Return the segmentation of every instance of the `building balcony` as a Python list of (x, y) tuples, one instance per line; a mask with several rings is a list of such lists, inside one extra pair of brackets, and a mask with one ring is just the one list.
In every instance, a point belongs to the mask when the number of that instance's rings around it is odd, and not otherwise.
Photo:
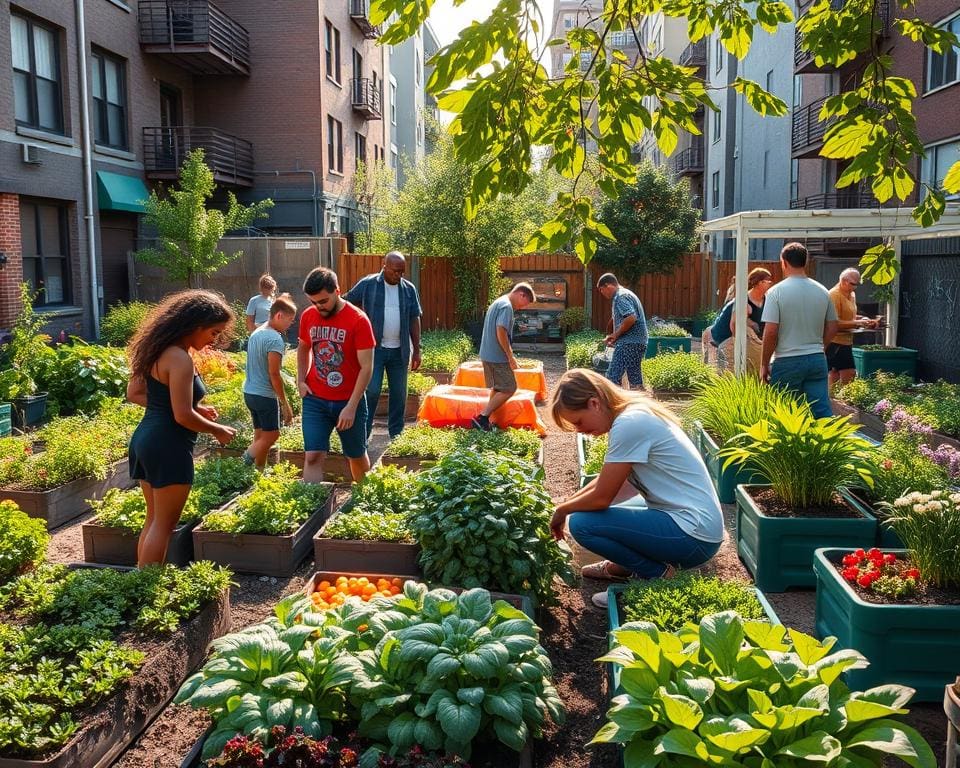
[(704, 152), (702, 144), (695, 144), (681, 151), (672, 158), (672, 166), (674, 174), (680, 177), (702, 174), (704, 170)]
[(827, 193), (819, 194), (792, 200), (790, 204), (791, 209), (816, 210), (877, 208), (880, 204), (870, 192), (859, 189), (843, 189)]
[(252, 144), (217, 128), (192, 126), (171, 126), (167, 127), (147, 127), (143, 128), (144, 166), (147, 178), (159, 180), (174, 180), (179, 178), (180, 168), (187, 154), (195, 149), (203, 149), (205, 162), (211, 168), (215, 181), (219, 184), (248, 187), (253, 186), (254, 165)]
[(143, 51), (163, 57), (194, 74), (207, 75), (212, 74), (249, 75), (250, 60), (248, 31), (209, 0), (139, 0), (139, 28), (140, 44)]
[(365, 38), (370, 39), (375, 39), (379, 37), (381, 33), (380, 26), (372, 24), (369, 18), (369, 4), (368, 0), (349, 0), (349, 13), (352, 21), (360, 30)]
[(682, 66), (695, 67), (699, 69), (705, 69), (707, 56), (707, 46), (706, 39), (702, 39), (696, 43), (689, 44), (680, 55), (678, 63)]
[(819, 122), (819, 114), (826, 99), (825, 97), (806, 105), (795, 107), (792, 116), (792, 158), (806, 158), (818, 156), (824, 140), (824, 136), (832, 121)]
[(369, 78), (360, 78), (351, 80), (351, 98), (353, 110), (361, 115), (366, 120), (378, 120), (382, 118), (381, 97), (380, 91)]
[[(795, 33), (794, 56), (794, 69), (797, 74), (806, 73), (829, 72), (835, 68), (829, 64), (817, 65), (812, 54), (802, 48), (804, 36), (798, 29)], [(890, 23), (889, 0), (874, 0), (877, 17), (877, 35), (881, 38), (888, 36), (890, 31)], [(831, 10), (838, 11), (843, 8), (846, 0), (830, 0)], [(800, 2), (798, 13), (802, 13), (811, 3), (804, 3)]]

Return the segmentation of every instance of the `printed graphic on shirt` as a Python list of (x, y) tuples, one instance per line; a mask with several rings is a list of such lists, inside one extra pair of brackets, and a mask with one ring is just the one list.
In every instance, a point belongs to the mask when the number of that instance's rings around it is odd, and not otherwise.
[(347, 336), (346, 329), (326, 326), (315, 326), (309, 330), (312, 342), (313, 362), (317, 376), (331, 388), (337, 388), (343, 384), (344, 377), (340, 369), (344, 359), (343, 346)]

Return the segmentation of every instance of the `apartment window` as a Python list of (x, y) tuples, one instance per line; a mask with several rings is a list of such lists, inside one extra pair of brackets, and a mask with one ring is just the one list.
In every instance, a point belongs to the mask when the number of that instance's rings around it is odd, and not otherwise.
[(773, 91), (773, 77), (774, 73), (772, 69), (771, 71), (767, 71), (765, 79), (765, 91), (772, 93)]
[(712, 208), (719, 208), (720, 186), (720, 171), (715, 171), (712, 175)]
[(355, 167), (359, 168), (361, 164), (366, 165), (366, 137), (358, 132), (355, 132)]
[(579, 55), (579, 65), (581, 71), (586, 71), (590, 68), (594, 53), (594, 50), (588, 51), (581, 51)]
[(719, 142), (721, 135), (722, 110), (718, 110), (713, 113), (713, 133), (712, 138), (714, 143)]
[[(951, 166), (960, 160), (960, 136), (949, 142), (926, 147), (925, 156), (922, 160), (921, 169), (921, 182), (937, 188), (942, 188), (943, 181)], [(949, 199), (959, 199), (960, 195), (949, 195)]]
[(610, 45), (617, 48), (624, 47), (630, 42), (630, 33), (626, 31), (616, 31), (611, 33)]
[(396, 148), (392, 146), (391, 149), (391, 166), (390, 166), (394, 173), (394, 183), (399, 186), (399, 161), (398, 152)]
[(54, 203), (22, 201), (20, 207), (23, 280), (38, 294), (35, 302), (38, 307), (72, 303), (70, 280), (70, 265), (67, 232), (67, 206)]
[(397, 85), (394, 83), (390, 83), (390, 116), (392, 125), (397, 125)]
[(800, 106), (802, 99), (802, 76), (798, 75), (794, 75), (793, 82), (793, 106), (796, 107)]
[(573, 28), (573, 19), (569, 16), (564, 16), (563, 23), (564, 29), (568, 30)]
[(796, 200), (799, 198), (798, 190), (799, 186), (799, 160), (795, 159), (791, 161), (790, 190), (790, 200)]
[(715, 38), (715, 71), (719, 73), (723, 67), (724, 50), (720, 36), (718, 34)]
[(423, 143), (423, 125), (422, 121), (418, 118), (416, 129), (416, 141), (418, 146), (421, 146)]
[(769, 161), (769, 150), (765, 150), (763, 155), (762, 178), (762, 183), (765, 188), (768, 183)]
[(58, 32), (29, 18), (11, 14), (11, 41), (14, 84), (15, 118), (19, 125), (63, 134), (63, 119)]
[(126, 78), (124, 61), (102, 52), (94, 51), (92, 55), (91, 83), (94, 111), (93, 117), (95, 142), (100, 145), (122, 149), (128, 149), (127, 133)]
[[(946, 53), (940, 54), (928, 49), (927, 54), (927, 66), (926, 89), (927, 91), (960, 81), (960, 57), (956, 48), (951, 47)], [(960, 36), (960, 14), (939, 25), (955, 34)]]
[(325, 53), (326, 73), (329, 78), (339, 84), (341, 83), (341, 42), (340, 31), (329, 20), (325, 20)]
[(561, 67), (565, 70), (567, 66), (572, 59), (573, 54), (569, 52), (564, 52), (561, 57)]
[(328, 153), (329, 171), (335, 173), (343, 173), (343, 127), (341, 122), (328, 115), (327, 121), (328, 139)]
[(422, 81), (422, 68), (421, 53), (418, 49), (415, 56), (415, 81), (417, 86), (421, 85)]

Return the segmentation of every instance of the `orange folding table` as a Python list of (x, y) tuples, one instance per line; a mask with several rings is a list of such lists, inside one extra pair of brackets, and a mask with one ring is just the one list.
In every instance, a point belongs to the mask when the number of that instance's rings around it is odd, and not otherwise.
[[(490, 393), (490, 389), (447, 385), (438, 385), (429, 391), (424, 397), (418, 413), (418, 420), (427, 422), (433, 427), (471, 427), (471, 420), (479, 414), (488, 401)], [(525, 428), (533, 430), (542, 436), (546, 436), (546, 428), (538, 415), (533, 392), (526, 390), (518, 390), (506, 403), (493, 414), (490, 421), (496, 426), (502, 428)]]
[[(546, 401), (548, 394), (545, 374), (542, 361), (536, 361), (535, 366), (518, 368), (514, 372), (519, 390), (533, 391), (536, 397), (536, 401), (541, 403)], [(481, 388), (485, 387), (485, 383), (482, 362), (478, 360), (471, 360), (460, 364), (455, 373), (452, 384), (460, 386)]]

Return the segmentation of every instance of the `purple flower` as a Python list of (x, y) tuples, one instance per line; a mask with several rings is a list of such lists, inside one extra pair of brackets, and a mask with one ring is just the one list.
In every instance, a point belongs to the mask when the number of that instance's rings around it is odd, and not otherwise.
[(955, 481), (960, 479), (960, 451), (947, 444), (943, 444), (934, 449), (922, 443), (919, 447), (920, 454), (937, 465), (942, 467), (946, 470), (951, 481)]
[(893, 405), (889, 399), (885, 398), (879, 401), (874, 405), (873, 410), (874, 414), (883, 417), (885, 416), (887, 411), (893, 407)]
[(893, 432), (903, 432), (910, 435), (922, 435), (931, 434), (933, 431), (932, 427), (918, 417), (908, 412), (901, 406), (896, 406), (891, 414), (888, 418), (885, 424), (887, 430)]

